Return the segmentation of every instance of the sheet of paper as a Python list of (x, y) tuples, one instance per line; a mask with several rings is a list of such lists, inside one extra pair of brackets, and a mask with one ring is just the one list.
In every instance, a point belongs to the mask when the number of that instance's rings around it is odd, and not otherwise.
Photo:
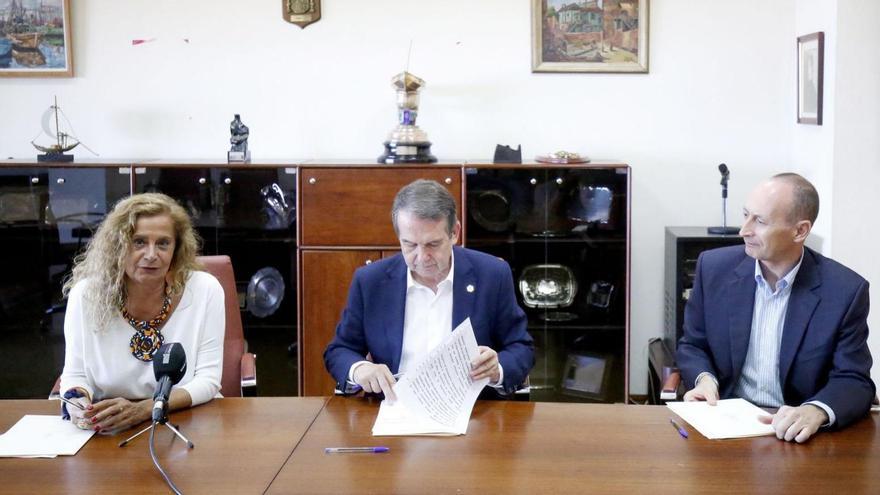
[(40, 415), (25, 415), (11, 428), (4, 434), (0, 436), (0, 457), (54, 457), (58, 455), (75, 455), (78, 451), (94, 434), (94, 430), (82, 430), (63, 420), (57, 415), (50, 416)]
[(743, 399), (733, 399), (719, 400), (716, 406), (711, 406), (707, 403), (702, 401), (694, 402), (668, 402), (666, 406), (709, 439), (742, 438), (775, 434), (771, 425), (760, 423), (758, 416), (770, 416), (767, 412)]
[(442, 342), (402, 377), (394, 387), (397, 400), (393, 405), (382, 403), (373, 428), (373, 435), (465, 435), (474, 404), (481, 390), (489, 382), (488, 378), (475, 381), (470, 380), (470, 361), (479, 353), (470, 320), (466, 319)]
[(429, 419), (417, 416), (403, 404), (399, 401), (392, 404), (387, 401), (382, 401), (372, 430), (373, 436), (398, 436), (411, 435), (434, 436), (454, 436), (464, 434), (457, 429), (441, 425)]

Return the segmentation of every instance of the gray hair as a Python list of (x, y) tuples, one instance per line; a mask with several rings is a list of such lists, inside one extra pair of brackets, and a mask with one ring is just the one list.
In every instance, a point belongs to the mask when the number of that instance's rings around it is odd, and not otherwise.
[(819, 198), (818, 193), (813, 184), (799, 174), (793, 173), (780, 173), (772, 177), (773, 180), (779, 180), (784, 181), (792, 186), (793, 190), (793, 198), (791, 211), (789, 213), (789, 221), (796, 222), (803, 220), (808, 220), (812, 223), (815, 223), (819, 210)]
[(397, 194), (393, 202), (391, 213), (392, 221), (395, 233), (399, 235), (398, 222), (399, 211), (408, 211), (420, 219), (441, 220), (445, 218), (447, 223), (447, 233), (451, 235), (456, 223), (457, 213), (454, 199), (447, 189), (437, 182), (432, 180), (419, 179), (403, 187)]

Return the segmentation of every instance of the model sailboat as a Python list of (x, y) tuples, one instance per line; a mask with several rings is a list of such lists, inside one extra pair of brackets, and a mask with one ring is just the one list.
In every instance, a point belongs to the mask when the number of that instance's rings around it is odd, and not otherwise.
[(47, 146), (36, 144), (36, 138), (30, 142), (36, 149), (44, 153), (36, 155), (39, 162), (72, 162), (74, 157), (64, 153), (71, 150), (80, 144), (79, 140), (74, 136), (69, 133), (64, 131), (59, 120), (59, 112), (69, 128), (69, 122), (61, 110), (57, 103), (57, 97), (55, 97), (55, 104), (49, 107), (43, 115), (42, 120), (42, 128), (44, 133), (51, 138), (55, 140), (55, 143)]

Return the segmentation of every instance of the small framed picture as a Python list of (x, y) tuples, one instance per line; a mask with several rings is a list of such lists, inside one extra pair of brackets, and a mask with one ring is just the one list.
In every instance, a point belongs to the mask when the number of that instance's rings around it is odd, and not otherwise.
[(797, 66), (798, 70), (797, 87), (797, 123), (822, 125), (823, 97), (824, 49), (824, 32), (811, 33), (797, 38), (798, 61)]
[(568, 354), (562, 378), (561, 389), (563, 394), (601, 401), (606, 400), (613, 357), (609, 355), (589, 353)]

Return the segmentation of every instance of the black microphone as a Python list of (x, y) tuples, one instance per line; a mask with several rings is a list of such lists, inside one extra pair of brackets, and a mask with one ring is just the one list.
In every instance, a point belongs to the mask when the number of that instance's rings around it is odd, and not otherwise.
[(722, 214), (722, 226), (717, 226), (707, 227), (708, 234), (735, 235), (740, 229), (736, 227), (727, 227), (727, 221), (726, 206), (728, 194), (728, 182), (730, 174), (730, 170), (725, 163), (718, 164), (718, 169), (721, 174), (721, 180)]
[(153, 359), (153, 368), (157, 384), (153, 398), (154, 404), (152, 411), (152, 422), (164, 423), (167, 410), (169, 397), (172, 386), (178, 383), (186, 373), (186, 356), (182, 344), (174, 342), (162, 345)]
[(722, 178), (720, 183), (722, 187), (722, 198), (727, 198), (727, 188), (730, 172), (726, 164), (722, 163), (718, 166), (718, 168)]

